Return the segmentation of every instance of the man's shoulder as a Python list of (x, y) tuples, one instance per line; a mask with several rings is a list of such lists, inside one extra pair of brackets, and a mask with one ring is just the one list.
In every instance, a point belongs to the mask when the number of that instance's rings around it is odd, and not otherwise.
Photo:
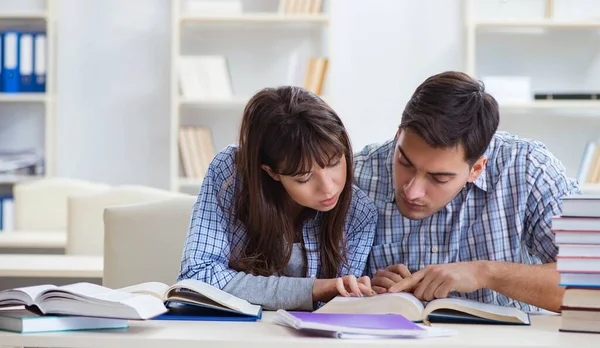
[(565, 181), (573, 181), (566, 176), (566, 169), (560, 160), (550, 152), (546, 145), (542, 142), (537, 140), (521, 137), (505, 132), (497, 132), (494, 136), (490, 145), (486, 153), (488, 160), (486, 167), (488, 178), (492, 183), (508, 180), (514, 184), (521, 183), (525, 185), (533, 185), (536, 179), (540, 175), (547, 175), (553, 180), (557, 180), (562, 177)]
[(561, 165), (555, 156), (551, 153), (543, 142), (536, 140), (522, 137), (506, 132), (499, 131), (494, 135), (486, 153), (488, 158), (488, 162), (492, 162), (496, 167), (501, 168), (505, 166), (530, 166), (533, 162), (554, 163)]
[(359, 151), (354, 154), (354, 160), (355, 172), (359, 173), (363, 170), (370, 171), (368, 170), (373, 170), (373, 166), (384, 165), (386, 162), (390, 152), (393, 147), (393, 140), (389, 140), (383, 143), (369, 144), (365, 146)]
[(392, 153), (394, 143), (392, 139), (383, 143), (366, 145), (363, 149), (354, 154), (354, 180), (356, 185), (366, 192), (366, 194), (373, 199), (386, 196), (389, 192), (389, 184), (392, 180), (392, 165), (390, 157), (390, 153)]

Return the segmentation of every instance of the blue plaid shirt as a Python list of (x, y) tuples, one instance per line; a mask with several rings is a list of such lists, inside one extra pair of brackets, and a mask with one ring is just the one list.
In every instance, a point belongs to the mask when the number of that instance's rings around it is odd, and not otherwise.
[[(556, 261), (557, 250), (551, 230), (551, 217), (561, 213), (561, 196), (580, 192), (577, 182), (567, 177), (563, 165), (539, 142), (519, 138), (504, 132), (497, 132), (485, 154), (488, 159), (484, 172), (471, 184), (467, 184), (449, 204), (434, 215), (422, 220), (409, 220), (400, 215), (395, 202), (393, 182), (394, 141), (389, 141), (379, 146), (369, 145), (355, 155), (355, 177), (357, 184), (374, 200), (379, 212), (378, 226), (368, 265), (371, 276), (378, 270), (392, 264), (405, 264), (412, 273), (429, 265), (463, 261), (486, 260), (531, 264), (551, 263)], [(489, 289), (481, 289), (472, 293), (454, 293), (450, 295), (505, 306), (514, 306), (527, 311), (537, 311), (536, 307), (516, 301)]]
[[(240, 250), (246, 238), (246, 228), (228, 212), (234, 210), (235, 182), (236, 177), (235, 160), (237, 146), (232, 145), (217, 154), (209, 166), (201, 187), (200, 193), (194, 206), (189, 230), (186, 239), (178, 279), (198, 279), (221, 289), (238, 273), (228, 265), (232, 251)], [(363, 276), (370, 249), (372, 245), (377, 222), (377, 209), (366, 194), (353, 185), (353, 195), (345, 226), (348, 266), (342, 266), (338, 275), (354, 275), (358, 277)], [(319, 256), (319, 238), (322, 213), (317, 213), (315, 217), (305, 222), (303, 229), (303, 238), (307, 252), (307, 277), (322, 278)]]

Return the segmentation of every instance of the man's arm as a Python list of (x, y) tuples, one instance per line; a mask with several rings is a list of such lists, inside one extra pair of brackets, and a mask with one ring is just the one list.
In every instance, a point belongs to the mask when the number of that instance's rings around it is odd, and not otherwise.
[[(445, 298), (453, 291), (468, 293), (484, 288), (492, 289), (508, 297), (545, 309), (556, 312), (560, 311), (564, 289), (558, 286), (559, 280), (559, 275), (556, 270), (556, 263), (533, 265), (495, 261), (473, 261), (430, 265), (397, 282), (389, 288), (388, 292), (412, 291), (417, 298), (428, 301), (438, 298)], [(373, 284), (377, 283), (374, 278)]]
[(483, 286), (494, 290), (510, 298), (552, 311), (559, 312), (564, 293), (564, 288), (559, 286), (560, 278), (559, 274), (556, 270), (556, 263), (552, 263), (539, 265), (532, 265), (515, 263), (492, 261), (481, 261), (481, 265), (483, 273), (487, 274), (487, 283)]

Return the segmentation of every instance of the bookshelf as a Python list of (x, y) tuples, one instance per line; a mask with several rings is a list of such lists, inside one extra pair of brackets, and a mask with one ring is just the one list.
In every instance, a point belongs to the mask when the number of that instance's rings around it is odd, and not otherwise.
[[(204, 166), (200, 171), (201, 175), (185, 175), (190, 163), (183, 163), (184, 150), (180, 145), (180, 130), (191, 127), (201, 127), (210, 130), (212, 147), (215, 153), (230, 144), (236, 142), (243, 109), (250, 97), (261, 88), (292, 84), (303, 85), (309, 57), (329, 57), (329, 1), (319, 1), (321, 10), (289, 13), (281, 6), (287, 0), (237, 0), (241, 8), (238, 12), (218, 13), (207, 11), (190, 10), (190, 0), (173, 0), (171, 17), (171, 81), (170, 144), (170, 185), (172, 190), (197, 194), (202, 181)], [(229, 90), (217, 96), (195, 96), (184, 92), (186, 83), (179, 76), (183, 60), (194, 56), (225, 56)], [(327, 95), (328, 84), (325, 76), (320, 95)], [(200, 152), (206, 146), (194, 146)], [(197, 156), (209, 156), (198, 153)], [(315, 0), (299, 0), (311, 2)]]
[(596, 140), (600, 134), (600, 100), (533, 100), (533, 93), (597, 93), (600, 89), (600, 62), (597, 58), (597, 51), (600, 46), (600, 38), (597, 34), (600, 24), (600, 3), (576, 0), (565, 1), (556, 0), (503, 1), (499, 0), (465, 0), (465, 69), (468, 74), (479, 79), (491, 76), (527, 76), (530, 80), (531, 100), (512, 101), (499, 99), (500, 111), (500, 130), (505, 130), (523, 137), (542, 141), (548, 148), (565, 166), (570, 177), (578, 177), (587, 143)]
[(43, 157), (43, 172), (32, 175), (26, 175), (7, 173), (0, 173), (0, 185), (11, 186), (16, 183), (56, 174), (56, 130), (55, 107), (55, 62), (56, 36), (58, 9), (58, 0), (31, 0), (29, 1), (7, 1), (0, 4), (0, 31), (11, 29), (26, 31), (44, 31), (46, 35), (46, 58), (45, 62), (46, 86), (45, 92), (24, 92), (10, 93), (0, 92), (0, 150), (36, 149)]

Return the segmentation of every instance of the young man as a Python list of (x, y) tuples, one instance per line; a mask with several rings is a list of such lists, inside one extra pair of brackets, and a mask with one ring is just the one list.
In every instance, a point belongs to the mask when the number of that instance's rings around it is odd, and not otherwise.
[(543, 309), (558, 311), (562, 301), (563, 290), (558, 286), (559, 278), (556, 268), (557, 249), (551, 229), (551, 217), (561, 213), (561, 197), (580, 192), (577, 182), (567, 177), (563, 165), (539, 142), (522, 139), (504, 132), (497, 132), (499, 120), (498, 104), (476, 80), (460, 72), (446, 72), (428, 78), (416, 90), (406, 106), (395, 138), (381, 145), (369, 145), (355, 155), (355, 176), (357, 184), (375, 201), (379, 215), (377, 230), (369, 264), (374, 291), (380, 292), (410, 291), (423, 300), (456, 296), (504, 306), (514, 306), (530, 312)]

